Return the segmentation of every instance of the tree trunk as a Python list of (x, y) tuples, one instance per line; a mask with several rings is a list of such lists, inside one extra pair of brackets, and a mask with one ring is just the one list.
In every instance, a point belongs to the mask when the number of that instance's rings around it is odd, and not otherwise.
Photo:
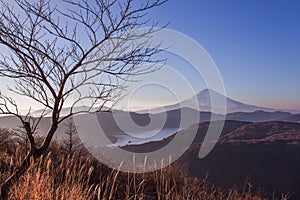
[[(18, 167), (14, 170), (12, 174), (5, 182), (1, 184), (1, 187), (0, 200), (8, 200), (8, 195), (11, 188), (17, 181), (26, 171), (28, 168), (30, 164), (30, 159), (31, 157), (35, 158), (35, 152), (30, 152), (26, 157), (22, 163), (20, 167)], [(38, 155), (37, 153), (36, 155)]]
[(0, 198), (0, 200), (8, 200), (8, 191), (5, 187), (1, 185)]
[(25, 158), (22, 163), (21, 166), (15, 168), (12, 174), (5, 182), (1, 184), (0, 193), (0, 200), (8, 200), (9, 194), (9, 192), (11, 188), (27, 170), (29, 167), (31, 158), (35, 159), (34, 160), (38, 158), (44, 154), (48, 148), (55, 132), (56, 132), (58, 124), (54, 123), (51, 127), (50, 131), (49, 131), (45, 140), (43, 144), (40, 149), (32, 148), (32, 146), (30, 151)]

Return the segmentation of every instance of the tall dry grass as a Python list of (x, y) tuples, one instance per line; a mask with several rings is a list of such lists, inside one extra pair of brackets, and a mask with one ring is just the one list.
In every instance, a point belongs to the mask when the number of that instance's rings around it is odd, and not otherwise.
[[(259, 195), (253, 195), (250, 190), (250, 186), (241, 191), (233, 190), (223, 191), (216, 187), (212, 186), (205, 181), (189, 177), (187, 172), (184, 167), (178, 166), (172, 166), (149, 173), (137, 174), (123, 173), (117, 170), (110, 169), (90, 158), (84, 158), (64, 156), (53, 156), (50, 152), (48, 155), (32, 162), (29, 169), (26, 173), (10, 191), (10, 199), (13, 200), (113, 200), (117, 199), (124, 200), (192, 200), (200, 199), (207, 200), (213, 200), (217, 199), (224, 200), (259, 200), (266, 199)], [(21, 159), (6, 159), (7, 165), (12, 166), (18, 165)]]

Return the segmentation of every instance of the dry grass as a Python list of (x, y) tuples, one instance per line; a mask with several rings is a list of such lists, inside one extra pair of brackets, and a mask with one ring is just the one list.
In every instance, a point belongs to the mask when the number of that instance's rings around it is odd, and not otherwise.
[[(10, 199), (13, 200), (105, 200), (113, 200), (117, 199), (124, 200), (194, 200), (198, 199), (213, 200), (217, 199), (232, 200), (262, 200), (261, 195), (255, 195), (251, 194), (250, 187), (245, 187), (245, 190), (239, 192), (234, 190), (223, 191), (216, 187), (213, 187), (204, 180), (201, 181), (195, 178), (190, 178), (183, 167), (175, 166), (171, 166), (151, 173), (139, 174), (134, 174), (122, 173), (116, 170), (111, 170), (89, 158), (67, 157), (59, 156), (59, 157), (48, 154), (47, 156), (31, 162), (30, 168), (22, 178), (10, 191)], [(20, 160), (11, 159), (9, 165), (17, 165)]]

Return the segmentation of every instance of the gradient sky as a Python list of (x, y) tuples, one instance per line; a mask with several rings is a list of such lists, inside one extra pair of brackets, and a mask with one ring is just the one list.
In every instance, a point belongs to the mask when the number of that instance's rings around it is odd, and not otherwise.
[(227, 95), (237, 100), (256, 105), (279, 108), (296, 109), (300, 109), (300, 1), (290, 1), (278, 0), (274, 1), (260, 0), (243, 1), (231, 0), (227, 1), (215, 0), (193, 0), (187, 1), (169, 0), (166, 4), (161, 7), (154, 10), (149, 14), (151, 18), (160, 20), (162, 24), (170, 22), (168, 28), (179, 31), (189, 36), (194, 39), (204, 47), (216, 63), (222, 75), (225, 85)]
[[(192, 38), (205, 48), (212, 58), (218, 67), (223, 79), (227, 95), (236, 100), (251, 104), (268, 107), (287, 109), (300, 109), (300, 1), (294, 0), (287, 1), (281, 0), (253, 0), (249, 1), (237, 0), (230, 0), (226, 1), (218, 0), (192, 0), (186, 1), (170, 0), (160, 7), (150, 11), (147, 17), (153, 20), (159, 20), (162, 25), (169, 23), (168, 28), (181, 32)], [(151, 101), (153, 105), (168, 100), (173, 101), (172, 93), (169, 97), (158, 97), (148, 92), (149, 96), (145, 96), (145, 93), (140, 93), (140, 97)], [(193, 70), (188, 70), (184, 72), (190, 80), (192, 85), (199, 90), (204, 88), (203, 81), (193, 76)], [(175, 69), (179, 65), (189, 65), (184, 61), (179, 61), (174, 57), (168, 64), (176, 64)], [(3, 83), (0, 86), (1, 91), (5, 90)], [(157, 91), (161, 89), (153, 87), (152, 90)], [(150, 99), (152, 95), (158, 100)], [(151, 92), (151, 87), (147, 89)], [(161, 94), (165, 92), (162, 89)]]

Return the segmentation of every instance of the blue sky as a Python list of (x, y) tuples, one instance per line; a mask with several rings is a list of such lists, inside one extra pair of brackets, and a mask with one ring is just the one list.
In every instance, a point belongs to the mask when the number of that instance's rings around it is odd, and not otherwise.
[(300, 1), (271, 1), (261, 0), (243, 1), (231, 0), (227, 1), (205, 0), (193, 0), (187, 1), (169, 0), (165, 5), (150, 12), (148, 17), (155, 19), (160, 20), (162, 24), (170, 22), (168, 27), (181, 32), (191, 37), (201, 44), (211, 56), (217, 65), (223, 78), (228, 96), (247, 103), (278, 108), (300, 109), (300, 7)]
[[(300, 109), (300, 11), (300, 1), (292, 0), (288, 1), (280, 0), (253, 0), (249, 1), (237, 0), (230, 0), (226, 1), (218, 0), (192, 0), (186, 1), (170, 0), (162, 6), (150, 11), (147, 17), (152, 20), (159, 20), (162, 25), (169, 23), (168, 28), (181, 32), (192, 38), (205, 48), (212, 58), (218, 67), (223, 79), (225, 86), (227, 95), (236, 100), (251, 104), (268, 107), (287, 109)], [(156, 87), (152, 88), (148, 87), (148, 91), (160, 91), (159, 94), (167, 93), (166, 96), (156, 96), (151, 93), (147, 96), (144, 91), (137, 95), (137, 98), (146, 99), (154, 104), (158, 105), (162, 102), (171, 101), (175, 100), (170, 92)], [(204, 89), (203, 81), (196, 77), (190, 67), (186, 67), (190, 69), (182, 72), (198, 90)], [(181, 65), (188, 66), (187, 62), (179, 60), (173, 57), (168, 64), (177, 64), (177, 68)], [(5, 85), (0, 85), (0, 90), (4, 90)], [(6, 82), (10, 85), (14, 83)]]

